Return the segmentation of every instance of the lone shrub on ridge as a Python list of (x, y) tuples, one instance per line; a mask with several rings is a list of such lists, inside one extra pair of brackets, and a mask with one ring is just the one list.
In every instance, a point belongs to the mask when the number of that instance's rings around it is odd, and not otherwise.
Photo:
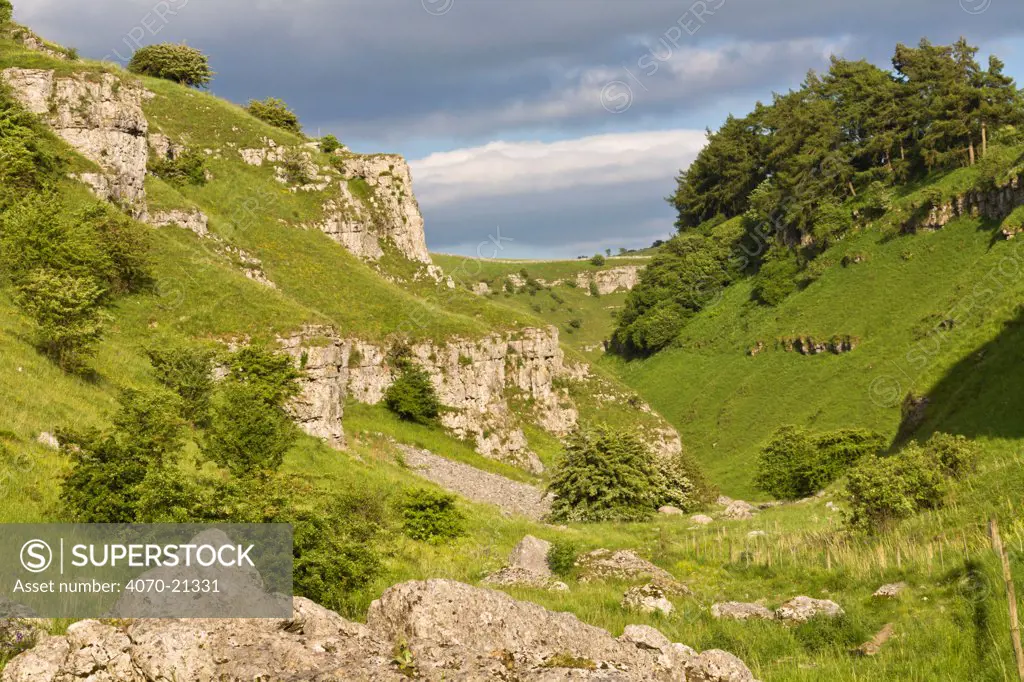
[(207, 88), (214, 74), (210, 67), (207, 56), (200, 51), (184, 44), (163, 43), (144, 47), (134, 53), (128, 65), (128, 70), (133, 73), (169, 80), (191, 87)]

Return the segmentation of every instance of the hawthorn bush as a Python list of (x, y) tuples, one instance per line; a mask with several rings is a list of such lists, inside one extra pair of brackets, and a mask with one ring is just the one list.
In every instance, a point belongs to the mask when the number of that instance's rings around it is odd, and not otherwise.
[(134, 53), (127, 67), (129, 71), (136, 74), (154, 77), (172, 81), (191, 87), (207, 88), (214, 74), (210, 67), (207, 56), (200, 51), (185, 44), (162, 43), (143, 47)]
[(297, 115), (289, 109), (284, 101), (271, 97), (264, 100), (250, 100), (246, 108), (251, 115), (273, 126), (296, 133), (301, 133), (301, 126)]

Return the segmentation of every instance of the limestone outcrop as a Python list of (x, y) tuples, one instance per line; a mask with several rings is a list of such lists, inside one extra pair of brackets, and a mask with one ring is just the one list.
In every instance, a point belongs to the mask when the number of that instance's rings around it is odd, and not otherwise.
[(149, 212), (147, 219), (148, 224), (158, 227), (162, 227), (174, 225), (191, 231), (201, 237), (209, 236), (208, 217), (198, 209), (179, 210), (159, 211)]
[(995, 189), (981, 190), (972, 190), (943, 203), (921, 211), (902, 225), (903, 232), (914, 232), (918, 230), (933, 230), (940, 229), (956, 218), (966, 216), (983, 218), (993, 220), (1003, 220), (1017, 207), (1024, 205), (1024, 187), (1020, 176), (1016, 176), (1008, 183)]
[(85, 157), (100, 167), (100, 173), (82, 173), (77, 177), (90, 186), (98, 197), (121, 204), (137, 218), (145, 214), (145, 195), (144, 184), (148, 155), (147, 133), (148, 124), (141, 105), (145, 90), (110, 73), (82, 73), (69, 76), (58, 76), (51, 70), (8, 68), (2, 72), (3, 79), (26, 109), (43, 117), (60, 137)]
[(469, 682), (483, 680), (557, 681), (566, 679), (641, 682), (688, 680), (723, 682), (752, 682), (753, 674), (737, 657), (716, 649), (699, 654), (649, 626), (628, 626), (619, 639), (602, 629), (583, 623), (571, 614), (553, 612), (530, 602), (518, 601), (502, 593), (446, 580), (406, 582), (392, 587), (370, 606), (366, 624), (354, 623), (304, 598), (294, 598), (291, 619), (147, 619), (120, 621), (85, 620), (70, 625), (65, 636), (49, 636), (40, 631), (35, 646), (12, 660), (2, 672), (1, 682), (165, 682), (169, 680), (235, 682), (259, 680), (368, 680), (398, 682), (412, 678)]
[(630, 265), (579, 273), (576, 279), (577, 286), (589, 296), (591, 291), (591, 284), (595, 284), (598, 295), (605, 295), (621, 291), (630, 291), (638, 284), (643, 266)]
[(384, 254), (384, 242), (390, 243), (406, 259), (430, 265), (432, 262), (426, 247), (423, 218), (412, 190), (411, 174), (405, 159), (397, 155), (357, 155), (342, 151), (337, 157), (342, 160), (336, 166), (342, 173), (339, 198), (329, 200), (324, 206), (324, 219), (316, 226), (360, 258), (371, 261), (379, 260)]
[[(414, 362), (427, 370), (441, 402), (447, 409), (441, 423), (459, 437), (471, 439), (480, 453), (539, 474), (544, 466), (530, 449), (519, 425), (525, 415), (555, 435), (563, 435), (574, 427), (579, 416), (566, 390), (556, 387), (555, 379), (579, 376), (579, 371), (565, 363), (555, 327), (543, 329), (528, 329), (506, 334), (493, 334), (478, 340), (452, 339), (445, 344), (421, 342), (408, 349)], [(309, 328), (281, 341), (282, 348), (306, 369), (308, 377), (303, 393), (293, 407), (300, 424), (309, 433), (338, 445), (342, 442), (342, 403), (346, 396), (372, 405), (382, 401), (387, 389), (394, 380), (397, 372), (388, 359), (388, 349), (352, 339), (340, 339), (331, 329)], [(507, 396), (511, 391), (533, 404), (528, 415), (515, 413)]]

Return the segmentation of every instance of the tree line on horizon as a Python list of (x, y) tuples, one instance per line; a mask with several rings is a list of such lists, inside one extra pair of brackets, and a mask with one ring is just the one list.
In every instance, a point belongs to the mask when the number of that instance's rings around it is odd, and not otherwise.
[(678, 234), (663, 247), (628, 298), (612, 340), (613, 348), (626, 355), (650, 355), (674, 341), (686, 320), (718, 296), (720, 289), (743, 275), (758, 274), (757, 300), (774, 306), (796, 287), (793, 280), (807, 262), (854, 226), (853, 201), (883, 214), (890, 206), (891, 188), (924, 179), (934, 172), (979, 164), (995, 141), (1015, 144), (1024, 118), (1024, 99), (1013, 78), (1004, 73), (1005, 63), (993, 54), (983, 69), (977, 59), (978, 49), (962, 38), (951, 45), (935, 45), (923, 38), (916, 47), (897, 44), (889, 71), (863, 60), (852, 61), (833, 56), (825, 73), (810, 71), (799, 89), (775, 95), (769, 104), (759, 102), (747, 116), (730, 115), (717, 131), (708, 131), (708, 143), (689, 167), (678, 174), (676, 191), (667, 200), (676, 208)]

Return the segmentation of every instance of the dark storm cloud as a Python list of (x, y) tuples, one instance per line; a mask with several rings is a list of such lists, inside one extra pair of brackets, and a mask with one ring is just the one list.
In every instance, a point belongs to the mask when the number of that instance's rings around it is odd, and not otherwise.
[(359, 151), (397, 151), (423, 157), (412, 166), (431, 247), (470, 250), (498, 225), (516, 240), (509, 252), (530, 256), (642, 245), (671, 231), (672, 214), (663, 197), (671, 191), (673, 174), (691, 160), (701, 144), (700, 129), (717, 126), (726, 111), (741, 113), (756, 99), (769, 99), (772, 91), (797, 86), (808, 69), (825, 67), (830, 53), (886, 64), (896, 42), (916, 43), (921, 36), (947, 43), (961, 36), (1024, 64), (1014, 39), (1024, 28), (1024, 0), (696, 0), (144, 0), (15, 0), (17, 17), (51, 39), (78, 47), (86, 57), (119, 59), (142, 43), (185, 40), (209, 53), (218, 75), (212, 87), (217, 94), (239, 102), (269, 96), (283, 97), (300, 115), (309, 133), (332, 132)]
[[(794, 84), (808, 67), (807, 56), (784, 46), (783, 41), (814, 41), (823, 46), (840, 45), (875, 59), (885, 59), (895, 40), (915, 41), (924, 34), (945, 41), (964, 33), (975, 40), (1008, 35), (1024, 24), (1024, 3), (993, 0), (828, 1), (756, 0), (647, 0), (365, 0), (341, 2), (334, 0), (94, 0), (72, 4), (62, 0), (19, 0), (18, 15), (57, 40), (71, 42), (92, 58), (126, 51), (141, 32), (141, 42), (184, 39), (210, 52), (219, 75), (214, 87), (219, 94), (238, 101), (275, 94), (292, 103), (309, 127), (325, 126), (362, 137), (400, 141), (412, 135), (482, 139), (513, 129), (541, 129), (552, 124), (563, 130), (623, 125), (609, 120), (599, 96), (608, 83), (619, 79), (633, 87), (635, 99), (625, 117), (635, 120), (698, 108), (726, 90), (763, 93), (766, 85)], [(756, 61), (730, 63), (726, 70), (691, 78), (684, 65), (709, 50), (729, 50), (731, 45), (777, 45), (779, 49), (757, 51)], [(662, 67), (652, 76), (647, 74), (654, 65)], [(509, 117), (507, 110), (527, 112)]]

